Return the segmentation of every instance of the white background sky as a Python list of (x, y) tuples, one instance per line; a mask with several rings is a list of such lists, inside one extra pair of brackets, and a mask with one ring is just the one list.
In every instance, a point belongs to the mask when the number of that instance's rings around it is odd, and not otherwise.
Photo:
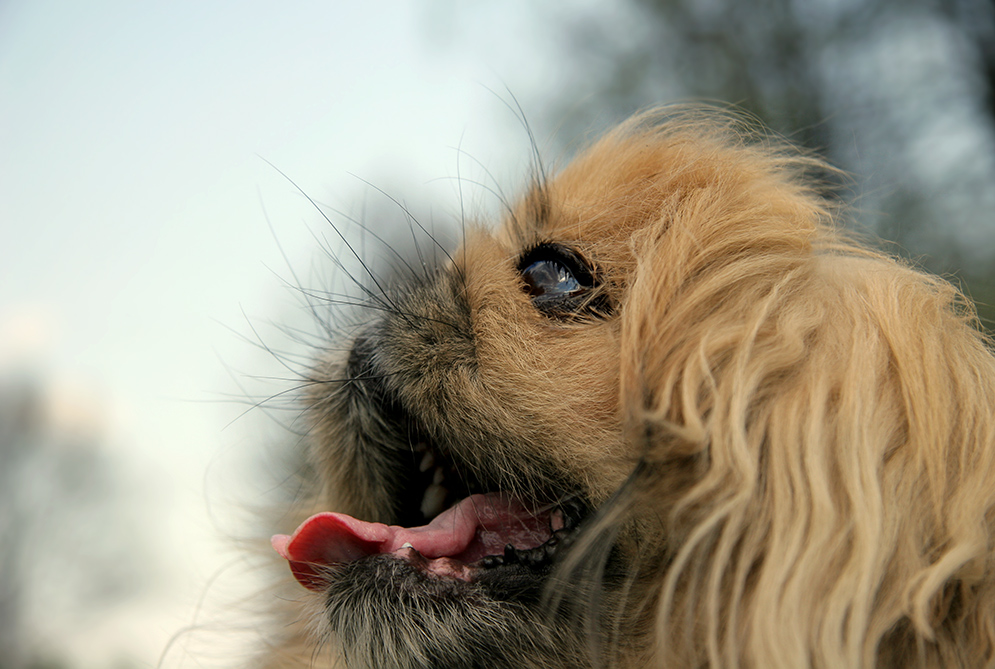
[[(70, 417), (96, 414), (112, 448), (118, 448), (159, 506), (149, 519), (158, 554), (172, 574), (140, 604), (95, 621), (78, 622), (51, 613), (38, 622), (80, 661), (99, 668), (122, 654), (151, 667), (172, 631), (189, 622), (206, 581), (228, 558), (211, 540), (234, 494), (225, 488), (240, 472), (218, 474), (231, 454), (252, 449), (266, 428), (257, 415), (237, 420), (243, 406), (217, 401), (238, 391), (225, 366), (246, 374), (272, 372), (272, 364), (227, 329), (250, 334), (242, 310), (253, 320), (281, 319), (293, 302), (279, 277), (289, 278), (279, 247), (305, 272), (318, 259), (311, 233), (322, 228), (319, 218), (262, 159), (272, 162), (317, 198), (349, 211), (365, 189), (350, 172), (407, 197), (434, 199), (438, 216), (458, 210), (454, 182), (458, 145), (500, 174), (524, 174), (528, 147), (523, 132), (500, 98), (506, 85), (528, 105), (554, 71), (546, 58), (548, 21), (515, 2), (493, 9), (461, 9), (456, 2), (168, 2), (15, 0), (0, 4), (0, 373), (30, 367), (56, 390)], [(478, 179), (482, 172), (463, 162), (460, 170)], [(275, 229), (278, 245), (267, 225), (264, 207)]]

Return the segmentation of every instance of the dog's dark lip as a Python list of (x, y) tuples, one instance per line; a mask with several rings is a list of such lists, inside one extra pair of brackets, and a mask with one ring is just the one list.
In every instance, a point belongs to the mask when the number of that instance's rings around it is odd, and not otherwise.
[(545, 543), (530, 549), (521, 549), (508, 544), (501, 555), (494, 555), (483, 558), (474, 565), (484, 569), (494, 569), (517, 565), (535, 570), (548, 567), (562, 551), (569, 547), (578, 533), (581, 524), (588, 514), (586, 507), (575, 498), (556, 507), (556, 513), (562, 526), (551, 529), (551, 536)]

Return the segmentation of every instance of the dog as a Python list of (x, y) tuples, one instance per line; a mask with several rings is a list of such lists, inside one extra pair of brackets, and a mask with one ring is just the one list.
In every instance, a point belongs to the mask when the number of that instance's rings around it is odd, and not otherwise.
[(286, 521), (272, 541), (293, 594), (280, 600), (278, 632), (259, 667), (545, 668), (606, 667), (995, 667), (995, 357), (969, 302), (956, 288), (843, 232), (841, 208), (825, 193), (822, 162), (724, 112), (682, 109), (644, 112), (601, 137), (554, 176), (539, 175), (497, 227), (474, 226), (440, 269), (369, 291), (370, 316), (318, 354), (305, 379), (310, 498), (299, 520)]

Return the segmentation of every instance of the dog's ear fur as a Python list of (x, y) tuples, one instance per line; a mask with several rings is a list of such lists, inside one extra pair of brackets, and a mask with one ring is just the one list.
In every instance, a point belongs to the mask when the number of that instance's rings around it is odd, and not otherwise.
[(640, 229), (628, 237), (633, 262), (622, 302), (621, 399), (628, 442), (637, 445), (635, 474), (580, 547), (598, 545), (591, 537), (623, 520), (658, 527), (659, 544), (650, 547), (643, 531), (638, 549), (664, 585), (642, 604), (656, 615), (654, 660), (679, 666), (872, 666), (983, 666), (995, 660), (995, 571), (991, 544), (995, 488), (995, 362), (970, 307), (952, 286), (850, 241), (834, 228), (834, 212), (809, 185), (817, 161), (768, 142), (750, 142), (735, 122), (676, 121), (658, 127), (641, 117), (604, 138), (570, 166), (563, 176), (595, 174), (603, 203), (614, 216), (642, 218)]

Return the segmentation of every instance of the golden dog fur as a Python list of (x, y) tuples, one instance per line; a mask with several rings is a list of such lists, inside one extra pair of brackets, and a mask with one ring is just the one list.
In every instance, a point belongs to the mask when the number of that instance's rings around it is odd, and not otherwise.
[[(950, 284), (850, 240), (811, 175), (823, 166), (787, 145), (758, 137), (723, 113), (677, 111), (642, 114), (597, 141), (556, 176), (539, 180), (497, 229), (474, 228), (441, 271), (376, 297), (384, 312), (353, 331), (351, 348), (365, 353), (391, 397), (467, 471), (524, 499), (561, 481), (592, 510), (570, 548), (558, 555), (538, 603), (495, 610), (466, 632), (444, 632), (442, 618), (404, 622), (421, 613), (409, 609), (381, 624), (378, 607), (358, 605), (349, 616), (331, 619), (329, 600), (346, 595), (319, 592), (287, 605), (285, 634), (261, 663), (267, 667), (378, 666), (972, 667), (995, 666), (995, 563), (992, 543), (995, 502), (995, 359), (968, 302)], [(394, 522), (391, 500), (398, 485), (375, 455), (384, 417), (376, 393), (344, 399), (345, 388), (358, 382), (347, 353), (321, 353), (307, 396), (315, 495), (306, 513), (334, 510), (370, 521)], [(598, 281), (579, 313), (555, 318), (537, 308), (524, 288), (519, 261), (530, 248), (546, 243), (561, 244), (589, 263)], [(468, 604), (456, 616), (476, 615)], [(605, 308), (587, 309), (596, 296)]]

